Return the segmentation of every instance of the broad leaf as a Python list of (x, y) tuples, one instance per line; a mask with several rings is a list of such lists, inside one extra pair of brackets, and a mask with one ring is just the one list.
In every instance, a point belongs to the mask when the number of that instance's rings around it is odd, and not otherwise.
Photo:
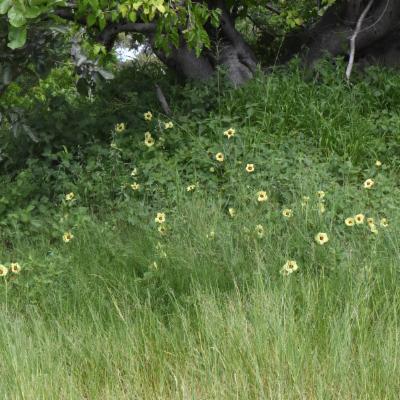
[(26, 24), (26, 19), (24, 15), (21, 10), (20, 10), (14, 6), (9, 9), (7, 16), (8, 15), (9, 22), (12, 26), (17, 28), (21, 27)]
[(87, 16), (87, 26), (89, 27), (93, 26), (96, 22), (97, 18), (96, 15), (92, 14), (91, 14)]
[(12, 0), (1, 0), (0, 3), (0, 14), (6, 14), (12, 5)]
[(26, 26), (18, 27), (18, 28), (11, 26), (10, 27), (8, 37), (9, 42), (8, 43), (8, 47), (12, 49), (15, 49), (23, 47), (25, 45), (27, 36), (27, 31)]
[(43, 11), (43, 9), (37, 6), (32, 6), (34, 7), (30, 7), (25, 10), (24, 15), (26, 18), (31, 19), (38, 17)]

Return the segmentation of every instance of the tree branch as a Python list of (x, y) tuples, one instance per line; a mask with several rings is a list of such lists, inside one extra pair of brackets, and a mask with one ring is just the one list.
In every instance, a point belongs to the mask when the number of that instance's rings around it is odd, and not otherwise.
[(356, 48), (355, 47), (355, 42), (358, 35), (361, 29), (362, 23), (371, 7), (374, 1), (375, 0), (370, 0), (363, 12), (361, 14), (357, 22), (356, 28), (350, 40), (350, 53), (348, 65), (346, 71), (346, 77), (349, 81), (352, 70), (354, 62)]
[(139, 22), (137, 23), (113, 23), (106, 26), (100, 33), (97, 37), (97, 40), (102, 43), (107, 47), (105, 48), (111, 49), (117, 35), (122, 32), (128, 32), (141, 33), (147, 35), (152, 34), (156, 31), (157, 23), (143, 23)]
[[(122, 32), (133, 32), (145, 34), (151, 34), (155, 32), (156, 28), (156, 23), (147, 23), (139, 22), (133, 23), (125, 21), (122, 21), (117, 23), (110, 23), (98, 34), (96, 39), (100, 42), (104, 44), (108, 50), (110, 50), (114, 42), (117, 35)], [(76, 22), (82, 25), (86, 25), (86, 19), (82, 17), (78, 19), (75, 18), (74, 9), (74, 4), (69, 7), (59, 8), (54, 11), (54, 14), (63, 19)]]
[(171, 110), (165, 97), (163, 92), (161, 88), (158, 84), (155, 84), (155, 86), (157, 98), (159, 101), (163, 110), (166, 115), (170, 115), (171, 114)]

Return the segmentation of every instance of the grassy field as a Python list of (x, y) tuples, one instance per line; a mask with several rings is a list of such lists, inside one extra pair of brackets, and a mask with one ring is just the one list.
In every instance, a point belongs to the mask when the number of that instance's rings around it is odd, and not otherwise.
[[(51, 209), (41, 217), (45, 227), (35, 233), (19, 225), (3, 227), (0, 257), (5, 266), (18, 261), (22, 271), (0, 277), (0, 399), (397, 399), (400, 391), (400, 232), (399, 160), (394, 151), (399, 146), (397, 106), (399, 101), (388, 81), (384, 89), (360, 83), (351, 90), (343, 84), (329, 82), (320, 85), (278, 75), (238, 91), (205, 121), (205, 134), (196, 134), (193, 121), (177, 118), (171, 140), (167, 136), (165, 148), (155, 146), (143, 152), (142, 159), (129, 162), (123, 156), (125, 141), (116, 143), (123, 150), (108, 149), (109, 161), (85, 167), (78, 163), (71, 167), (71, 181), (66, 182), (67, 168), (63, 163), (57, 173), (60, 196), (53, 204), (61, 219), (54, 228)], [(43, 190), (32, 167), (11, 182), (20, 187), (29, 178)], [(251, 110), (239, 128), (240, 107), (251, 97)], [(387, 90), (385, 104), (373, 101), (374, 90)], [(232, 125), (236, 130), (234, 138), (229, 139), (222, 133)], [(62, 232), (72, 232), (73, 240), (63, 243)], [(158, 213), (165, 213), (165, 221), (154, 221)], [(138, 177), (130, 177), (132, 167), (138, 167)], [(287, 268), (287, 261), (296, 261), (297, 268)], [(216, 160), (218, 150), (224, 154), (224, 162)], [(280, 104), (272, 114), (267, 104)], [(246, 165), (255, 164), (255, 172), (249, 172)], [(141, 190), (129, 187), (136, 180)], [(73, 190), (73, 201), (64, 197)], [(382, 116), (382, 126), (378, 127), (377, 116)], [(347, 220), (361, 214), (358, 221)], [(47, 232), (55, 228), (55, 237)], [(170, 151), (168, 140), (175, 145)]]

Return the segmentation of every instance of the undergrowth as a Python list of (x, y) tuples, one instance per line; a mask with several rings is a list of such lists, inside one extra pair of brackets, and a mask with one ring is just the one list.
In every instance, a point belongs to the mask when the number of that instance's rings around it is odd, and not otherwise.
[[(290, 72), (278, 70), (267, 76), (260, 76), (241, 89), (226, 89), (213, 82), (204, 88), (188, 85), (177, 94), (164, 83), (174, 114), (167, 118), (150, 99), (134, 111), (119, 100), (126, 95), (109, 87), (111, 104), (120, 104), (119, 113), (106, 113), (93, 99), (90, 117), (79, 116), (79, 126), (88, 122), (89, 134), (79, 135), (72, 123), (68, 143), (55, 134), (49, 146), (31, 144), (28, 160), (7, 158), (1, 186), (0, 306), (3, 317), (0, 322), (0, 394), (3, 398), (128, 399), (208, 398), (335, 399), (340, 398), (395, 399), (400, 388), (398, 343), (400, 335), (398, 316), (399, 303), (400, 220), (398, 75), (373, 68), (351, 86), (341, 82), (340, 73), (324, 65), (317, 80), (307, 81), (294, 65)], [(84, 101), (70, 98), (70, 112)], [(124, 75), (114, 84), (121, 89)]]

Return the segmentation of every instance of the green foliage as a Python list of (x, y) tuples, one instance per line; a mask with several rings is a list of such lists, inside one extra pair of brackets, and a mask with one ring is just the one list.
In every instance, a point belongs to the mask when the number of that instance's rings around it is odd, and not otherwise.
[(10, 26), (8, 35), (9, 41), (8, 46), (12, 49), (20, 48), (24, 46), (26, 42), (27, 31), (27, 27), (29, 20), (33, 20), (42, 14), (46, 13), (50, 8), (50, 7), (61, 3), (60, 1), (53, 1), (55, 0), (47, 1), (48, 0), (32, 2), (23, 0), (13, 2), (10, 0), (3, 0), (0, 6), (0, 15), (6, 14)]
[[(318, 81), (304, 81), (296, 65), (260, 77), (238, 90), (222, 87), (219, 78), (205, 86), (188, 85), (178, 93), (157, 68), (137, 71), (132, 84), (133, 69), (123, 70), (91, 100), (80, 98), (73, 87), (73, 75), (68, 67), (56, 70), (25, 95), (16, 83), (10, 86), (6, 96), (28, 112), (30, 124), (37, 120), (37, 134), (45, 139), (57, 131), (46, 146), (31, 143), (26, 160), (16, 149), (29, 143), (19, 136), (3, 164), (0, 186), (0, 322), (0, 369), (2, 373), (0, 397), (124, 399), (231, 398), (356, 398), (397, 399), (400, 384), (398, 370), (399, 248), (400, 197), (399, 176), (399, 75), (373, 68), (350, 87), (341, 80), (344, 66), (340, 63), (320, 66)], [(158, 111), (151, 82), (156, 75), (174, 112), (169, 118)], [(346, 226), (345, 219), (361, 213), (375, 221)], [(285, 276), (283, 267), (288, 260), (296, 260), (299, 269)], [(322, 245), (314, 238), (319, 231), (328, 235), (328, 242)], [(260, 190), (269, 195), (267, 201), (259, 201)], [(363, 187), (368, 178), (375, 182), (370, 189)], [(290, 218), (281, 214), (285, 208), (292, 210)], [(223, 162), (215, 159), (218, 152), (225, 154)], [(22, 270), (10, 270), (17, 261)], [(254, 171), (245, 168), (254, 163)]]
[[(138, 64), (124, 71), (111, 83), (105, 83), (102, 89), (98, 88), (97, 96), (93, 99), (80, 96), (75, 86), (75, 75), (71, 66), (54, 69), (48, 77), (26, 91), (22, 84), (12, 84), (1, 98), (0, 103), (6, 110), (9, 106), (11, 111), (19, 110), (24, 117), (24, 123), (31, 128), (38, 140), (34, 141), (27, 135), (19, 134), (10, 134), (11, 124), (5, 118), (2, 122), (0, 133), (2, 140), (1, 151), (3, 160), (1, 167), (9, 171), (14, 171), (22, 166), (29, 157), (40, 157), (45, 153), (55, 153), (63, 149), (63, 146), (85, 148), (92, 142), (109, 140), (110, 134), (116, 120), (124, 120), (131, 126), (146, 127), (141, 114), (157, 105), (153, 90), (153, 79), (157, 80), (164, 79), (163, 70), (156, 64), (151, 64), (143, 68)], [(138, 110), (134, 114), (131, 110)]]
[[(399, 100), (396, 89), (399, 77), (392, 73), (371, 69), (367, 77), (350, 88), (339, 80), (344, 66), (339, 63), (337, 71), (326, 65), (320, 67), (321, 82), (305, 82), (294, 64), (290, 73), (277, 71), (266, 79), (261, 76), (245, 87), (237, 90), (222, 89), (218, 81), (199, 87), (189, 85), (178, 94), (164, 81), (165, 90), (175, 109), (172, 127), (168, 118), (159, 113), (151, 83), (159, 71), (125, 69), (92, 100), (81, 99), (72, 88), (73, 75), (62, 69), (54, 73), (23, 98), (15, 85), (10, 88), (9, 96), (19, 97), (19, 106), (29, 110), (29, 122), (41, 141), (29, 143), (25, 137), (18, 137), (3, 150), (3, 167), (12, 173), (3, 186), (8, 188), (3, 195), (2, 219), (5, 232), (20, 225), (22, 230), (39, 232), (43, 230), (52, 237), (58, 237), (66, 227), (52, 223), (63, 217), (64, 211), (58, 207), (65, 194), (71, 191), (79, 195), (79, 204), (83, 213), (98, 213), (105, 208), (119, 210), (115, 215), (133, 225), (139, 224), (138, 215), (150, 215), (154, 207), (165, 208), (172, 212), (182, 199), (193, 194), (185, 188), (195, 185), (194, 195), (217, 197), (223, 210), (233, 207), (239, 210), (242, 204), (254, 204), (254, 194), (261, 190), (268, 190), (275, 210), (271, 217), (279, 219), (282, 208), (298, 206), (300, 197), (315, 192), (321, 184), (336, 193), (338, 207), (330, 217), (337, 222), (344, 219), (346, 209), (363, 198), (360, 208), (378, 218), (389, 215), (398, 205), (392, 183), (399, 166), (397, 133), (400, 122), (397, 112)], [(362, 184), (368, 177), (380, 182), (368, 198), (362, 197)], [(222, 133), (229, 128), (234, 128), (237, 134), (229, 139)], [(247, 163), (256, 165), (254, 173), (247, 173), (245, 167)], [(374, 159), (381, 159), (385, 166), (380, 169), (374, 167)], [(143, 116), (149, 110), (154, 116), (147, 122)], [(121, 133), (115, 130), (117, 123), (125, 123)], [(224, 153), (224, 162), (216, 160), (217, 153)], [(305, 185), (303, 177), (304, 171), (308, 171), (309, 179)], [(131, 190), (134, 183), (140, 185), (140, 190)], [(135, 168), (139, 172), (134, 176), (129, 175)], [(41, 218), (50, 222), (38, 225)], [(135, 72), (140, 79), (131, 79)], [(181, 189), (170, 191), (178, 184)], [(356, 188), (350, 194), (348, 186)], [(252, 101), (247, 101), (251, 92)], [(145, 139), (150, 134), (150, 143)]]

